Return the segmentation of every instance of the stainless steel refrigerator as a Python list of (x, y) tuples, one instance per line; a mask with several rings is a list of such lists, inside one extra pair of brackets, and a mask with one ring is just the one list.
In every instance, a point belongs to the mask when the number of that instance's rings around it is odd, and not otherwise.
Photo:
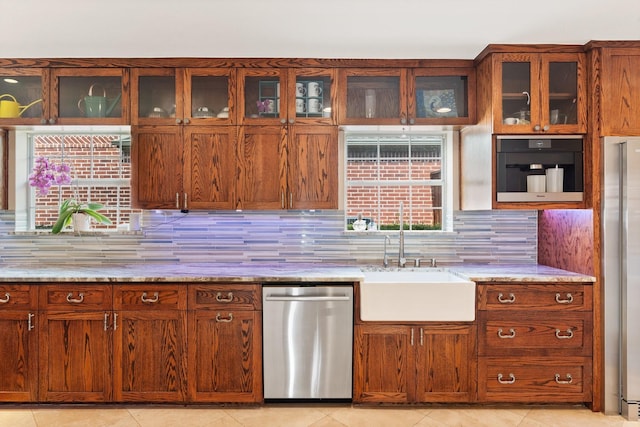
[(603, 233), (603, 259), (605, 318), (605, 413), (619, 413), (630, 420), (638, 420), (640, 409), (640, 137), (629, 138), (607, 137), (604, 141)]

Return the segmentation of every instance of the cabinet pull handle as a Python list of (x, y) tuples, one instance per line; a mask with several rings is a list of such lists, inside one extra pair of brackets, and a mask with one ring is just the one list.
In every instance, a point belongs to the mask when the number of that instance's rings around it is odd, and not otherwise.
[(289, 208), (292, 209), (293, 207), (293, 194), (291, 190), (289, 200)]
[(186, 192), (184, 193), (183, 208), (184, 210), (188, 210), (188, 204), (187, 193)]
[(109, 317), (109, 313), (105, 312), (104, 317), (104, 321), (103, 325), (104, 331), (108, 331), (109, 327), (108, 323)]
[(9, 302), (10, 298), (10, 294), (7, 292), (6, 294), (5, 292), (5, 297), (4, 299), (0, 299), (0, 303), (4, 304)]
[(67, 302), (72, 303), (82, 303), (84, 299), (84, 297), (83, 293), (79, 293), (78, 296), (78, 298), (73, 298), (73, 294), (72, 292), (68, 294), (66, 298)]
[(157, 291), (153, 293), (153, 298), (148, 298), (147, 296), (147, 292), (143, 292), (141, 299), (143, 303), (155, 303), (159, 301), (159, 291), (158, 293)]
[(35, 324), (32, 320), (35, 316), (35, 314), (31, 313), (29, 313), (28, 316), (28, 331), (30, 331), (34, 329), (35, 328)]
[(117, 319), (118, 315), (119, 314), (115, 313), (113, 315), (113, 330), (116, 331), (117, 329)]
[(223, 297), (223, 296), (222, 292), (217, 292), (216, 297), (215, 297), (217, 302), (219, 302), (228, 303), (233, 301), (233, 294), (232, 292), (228, 292), (227, 297)]
[(233, 315), (232, 313), (228, 313), (227, 317), (222, 317), (220, 313), (217, 313), (216, 316), (216, 322), (228, 323), (233, 321)]
[(566, 380), (560, 380), (560, 374), (555, 373), (555, 382), (559, 384), (571, 384), (572, 382), (572, 378), (571, 374), (566, 374)]
[(573, 338), (574, 334), (572, 330), (567, 328), (566, 333), (563, 334), (561, 330), (556, 328), (555, 335), (558, 339), (569, 339)]
[(530, 94), (526, 91), (524, 91), (521, 93), (527, 97), (527, 100), (526, 105), (530, 105), (531, 98)]
[(281, 208), (284, 209), (285, 207), (285, 197), (284, 192), (281, 191)]
[(423, 328), (420, 328), (420, 346), (423, 346), (424, 344), (424, 332)]
[(414, 330), (415, 329), (411, 328), (410, 339), (410, 345), (413, 346), (414, 344)]
[(179, 209), (180, 208), (179, 203), (179, 192), (176, 192), (176, 209)]
[(516, 331), (512, 328), (509, 329), (509, 335), (503, 335), (503, 330), (501, 327), (497, 332), (498, 337), (502, 339), (511, 339), (515, 338), (516, 334)]
[(561, 298), (561, 294), (560, 293), (556, 293), (555, 299), (557, 303), (562, 304), (569, 304), (573, 302), (573, 297), (571, 293), (567, 293), (566, 295), (566, 299), (559, 299)]
[(499, 293), (497, 298), (500, 303), (505, 304), (510, 304), (515, 302), (516, 298), (514, 294), (513, 293), (509, 293), (509, 299), (505, 299), (503, 293)]
[(513, 373), (510, 373), (509, 376), (509, 380), (503, 380), (503, 376), (500, 372), (497, 377), (497, 381), (501, 384), (514, 384), (516, 380), (516, 379)]

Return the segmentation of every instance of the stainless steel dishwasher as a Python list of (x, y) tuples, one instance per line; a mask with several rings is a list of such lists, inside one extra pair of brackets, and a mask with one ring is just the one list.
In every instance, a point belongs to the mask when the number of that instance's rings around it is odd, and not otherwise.
[(353, 286), (322, 284), (280, 284), (276, 286), (264, 285), (263, 290), (263, 353), (264, 399), (352, 399), (353, 299)]

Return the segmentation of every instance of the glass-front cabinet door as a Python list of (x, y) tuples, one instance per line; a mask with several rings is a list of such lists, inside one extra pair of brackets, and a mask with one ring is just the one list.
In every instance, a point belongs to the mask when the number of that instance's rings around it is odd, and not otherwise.
[(289, 70), (287, 90), (287, 103), (288, 107), (287, 118), (288, 123), (317, 124), (335, 124), (336, 101), (336, 70), (303, 68)]
[(582, 54), (503, 54), (497, 55), (494, 63), (497, 79), (494, 83), (499, 89), (500, 99), (495, 103), (494, 130), (499, 133), (584, 133), (586, 129), (586, 108), (584, 62)]
[(339, 96), (339, 103), (341, 107), (338, 112), (340, 124), (373, 124), (380, 125), (389, 124), (396, 125), (408, 123), (407, 96), (407, 69), (342, 69), (339, 74), (341, 90)]
[(236, 123), (236, 107), (235, 103), (236, 69), (225, 69), (189, 68), (184, 70), (185, 75), (184, 106), (185, 110), (183, 120), (195, 124), (215, 124), (228, 125)]
[(48, 120), (48, 106), (45, 94), (48, 89), (46, 85), (49, 75), (47, 69), (29, 68), (7, 68), (0, 71), (0, 125), (4, 123), (19, 124), (46, 124)]
[(238, 120), (244, 124), (266, 125), (281, 124), (287, 124), (288, 98), (284, 95), (287, 85), (287, 76), (286, 69), (262, 68), (258, 69), (239, 69), (238, 74), (238, 97), (239, 101), (238, 110)]
[(50, 100), (51, 116), (48, 123), (65, 124), (124, 124), (128, 122), (129, 116), (129, 94), (127, 90), (128, 86), (128, 70), (121, 68), (63, 68), (51, 70), (51, 81)]
[(469, 108), (475, 105), (475, 70), (471, 68), (454, 68), (450, 69), (442, 68), (417, 68), (410, 71), (408, 107), (409, 112), (408, 124), (436, 124), (440, 125), (471, 124), (475, 122), (475, 108)]
[(184, 121), (183, 90), (184, 84), (182, 70), (171, 68), (151, 68), (147, 69), (131, 69), (131, 92), (133, 93), (131, 105), (131, 124), (170, 125), (180, 124)]

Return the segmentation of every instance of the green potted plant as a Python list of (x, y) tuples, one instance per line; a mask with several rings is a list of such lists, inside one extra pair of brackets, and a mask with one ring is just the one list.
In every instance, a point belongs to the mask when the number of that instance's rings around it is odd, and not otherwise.
[[(101, 204), (92, 202), (84, 203), (79, 202), (76, 198), (65, 199), (60, 206), (57, 219), (52, 229), (52, 234), (59, 234), (64, 228), (73, 223), (75, 231), (86, 231), (89, 229), (91, 218), (102, 224), (112, 224), (109, 219), (97, 211), (105, 207)], [(55, 185), (60, 186), (72, 183), (69, 166), (63, 163), (57, 165), (42, 155), (36, 159), (32, 174), (29, 177), (29, 182), (31, 186), (36, 188), (38, 196), (46, 196), (51, 186)], [(79, 219), (80, 216), (85, 216), (84, 220)]]
[(82, 220), (77, 217), (78, 215), (83, 214), (89, 217), (89, 221), (92, 218), (99, 223), (106, 224), (111, 224), (111, 220), (97, 211), (105, 207), (99, 203), (80, 203), (73, 199), (67, 199), (62, 202), (59, 211), (59, 216), (52, 229), (52, 234), (57, 234), (74, 221), (74, 230), (79, 231), (86, 231), (85, 227), (80, 225)]

